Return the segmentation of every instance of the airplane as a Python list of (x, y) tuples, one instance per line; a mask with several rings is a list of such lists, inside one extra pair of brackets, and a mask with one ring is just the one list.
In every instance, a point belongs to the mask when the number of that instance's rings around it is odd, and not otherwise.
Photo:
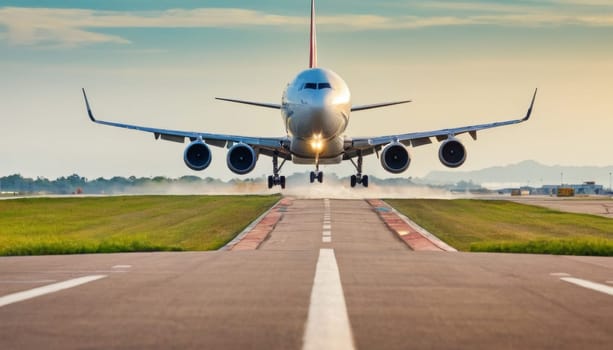
[(253, 170), (260, 155), (272, 157), (272, 175), (267, 177), (269, 189), (277, 185), (284, 189), (286, 184), (285, 176), (279, 176), (283, 165), (288, 161), (298, 164), (314, 165), (315, 170), (310, 172), (310, 182), (323, 182), (323, 174), (319, 165), (337, 164), (347, 160), (355, 166), (356, 174), (350, 177), (351, 188), (357, 185), (368, 187), (369, 177), (362, 173), (363, 157), (375, 153), (380, 159), (382, 167), (390, 173), (397, 174), (404, 172), (410, 166), (411, 158), (407, 148), (432, 144), (433, 138), (441, 143), (438, 154), (442, 164), (451, 168), (457, 168), (465, 162), (467, 153), (463, 144), (457, 139), (458, 135), (467, 133), (476, 141), (478, 131), (486, 129), (521, 123), (530, 119), (536, 97), (536, 88), (528, 110), (523, 118), (491, 123), (422, 132), (416, 132), (381, 136), (353, 138), (345, 135), (351, 113), (412, 102), (408, 100), (353, 106), (349, 88), (343, 79), (333, 71), (317, 66), (317, 55), (315, 1), (311, 0), (309, 67), (298, 74), (287, 86), (282, 95), (281, 104), (267, 103), (217, 97), (218, 100), (280, 110), (286, 133), (280, 137), (257, 137), (161, 129), (99, 120), (95, 118), (84, 88), (82, 90), (88, 114), (92, 122), (104, 125), (153, 133), (155, 139), (184, 143), (187, 137), (190, 141), (184, 152), (184, 161), (187, 167), (195, 171), (202, 171), (211, 164), (212, 156), (209, 146), (228, 147), (226, 162), (229, 169), (239, 175), (245, 175)]

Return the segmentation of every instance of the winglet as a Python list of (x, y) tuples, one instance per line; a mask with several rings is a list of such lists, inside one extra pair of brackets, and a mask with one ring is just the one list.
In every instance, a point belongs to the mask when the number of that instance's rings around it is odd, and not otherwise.
[(535, 101), (536, 96), (538, 89), (539, 88), (536, 88), (534, 94), (529, 108), (526, 115), (521, 121), (526, 121), (530, 118), (533, 108)]
[(317, 42), (316, 37), (315, 14), (315, 1), (311, 0), (311, 11), (310, 34), (310, 53), (309, 68), (317, 68)]
[(85, 102), (87, 109), (88, 114), (91, 121), (96, 122), (96, 120), (91, 110), (86, 93), (84, 88), (82, 88), (83, 96), (84, 96)]

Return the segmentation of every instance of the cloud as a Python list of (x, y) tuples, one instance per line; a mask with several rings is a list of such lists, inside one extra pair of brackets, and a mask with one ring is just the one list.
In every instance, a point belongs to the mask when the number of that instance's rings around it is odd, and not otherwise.
[(515, 3), (507, 4), (487, 2), (472, 2), (428, 1), (419, 4), (418, 6), (424, 8), (443, 10), (466, 11), (474, 11), (479, 13), (486, 12), (498, 12), (509, 13), (526, 12), (541, 11), (542, 9), (534, 6), (522, 5)]
[(560, 4), (564, 4), (582, 6), (596, 6), (609, 7), (613, 7), (613, 3), (609, 0), (548, 0), (549, 3)]
[[(18, 7), (0, 7), (0, 25), (6, 28), (6, 32), (0, 32), (0, 40), (6, 40), (14, 45), (49, 46), (75, 47), (87, 44), (130, 44), (129, 40), (122, 36), (100, 33), (100, 29), (127, 28), (217, 28), (288, 27), (304, 28), (308, 20), (306, 16), (285, 16), (250, 10), (230, 8), (171, 9), (163, 11), (143, 11), (135, 12), (103, 11), (83, 9), (28, 8)], [(344, 31), (379, 30), (402, 30), (431, 27), (481, 25), (510, 26), (556, 26), (565, 25), (588, 26), (613, 26), (613, 14), (567, 14), (543, 11), (526, 11), (526, 7), (516, 7), (512, 5), (491, 4), (484, 7), (479, 3), (469, 2), (451, 3), (440, 1), (428, 5), (441, 8), (472, 10), (477, 8), (490, 10), (492, 13), (485, 15), (480, 11), (478, 15), (420, 16), (340, 15), (318, 17), (318, 24), (330, 30)], [(551, 0), (571, 2), (576, 0)], [(597, 0), (587, 0), (598, 4)]]

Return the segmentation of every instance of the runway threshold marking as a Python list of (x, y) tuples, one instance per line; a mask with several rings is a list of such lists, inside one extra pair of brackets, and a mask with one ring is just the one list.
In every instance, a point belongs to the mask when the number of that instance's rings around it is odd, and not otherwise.
[(560, 279), (566, 282), (574, 284), (579, 286), (606, 294), (613, 296), (613, 287), (598, 283), (594, 282), (573, 277), (561, 277)]
[(354, 349), (353, 338), (338, 268), (335, 256), (334, 249), (322, 248), (319, 254), (311, 296), (305, 332), (303, 339), (303, 350), (320, 349)]
[(82, 285), (108, 276), (105, 275), (92, 275), (77, 278), (40, 287), (28, 290), (7, 295), (0, 298), (0, 307), (30, 299), (52, 293)]

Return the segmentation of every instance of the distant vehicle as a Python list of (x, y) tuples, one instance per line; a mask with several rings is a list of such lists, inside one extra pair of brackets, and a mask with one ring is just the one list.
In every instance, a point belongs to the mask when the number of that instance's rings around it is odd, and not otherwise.
[(310, 182), (323, 182), (323, 174), (320, 170), (320, 165), (337, 164), (347, 159), (355, 166), (356, 174), (351, 176), (350, 183), (353, 188), (358, 184), (368, 187), (368, 176), (362, 173), (363, 157), (375, 153), (380, 159), (382, 167), (390, 173), (402, 173), (409, 167), (411, 160), (407, 147), (416, 147), (432, 143), (432, 137), (442, 143), (439, 150), (439, 159), (445, 166), (453, 168), (461, 166), (466, 160), (466, 149), (456, 136), (467, 133), (476, 141), (477, 131), (481, 130), (524, 122), (530, 118), (536, 96), (535, 91), (527, 113), (522, 119), (430, 131), (370, 137), (353, 138), (345, 135), (351, 112), (356, 112), (411, 102), (411, 100), (352, 106), (349, 88), (340, 76), (328, 69), (318, 67), (315, 22), (315, 3), (311, 0), (311, 7), (309, 68), (299, 73), (283, 92), (281, 104), (266, 103), (222, 98), (216, 99), (232, 102), (280, 110), (286, 131), (286, 136), (268, 138), (170, 130), (105, 121), (95, 119), (84, 89), (83, 93), (89, 116), (93, 122), (104, 125), (150, 132), (158, 139), (183, 143), (187, 137), (191, 142), (184, 151), (184, 161), (189, 168), (196, 171), (204, 170), (210, 165), (212, 157), (209, 145), (229, 148), (226, 161), (230, 171), (243, 176), (253, 170), (260, 154), (272, 157), (272, 175), (268, 177), (268, 188), (278, 185), (285, 189), (285, 177), (278, 175), (287, 160), (297, 164), (311, 164), (316, 168), (310, 174)]

